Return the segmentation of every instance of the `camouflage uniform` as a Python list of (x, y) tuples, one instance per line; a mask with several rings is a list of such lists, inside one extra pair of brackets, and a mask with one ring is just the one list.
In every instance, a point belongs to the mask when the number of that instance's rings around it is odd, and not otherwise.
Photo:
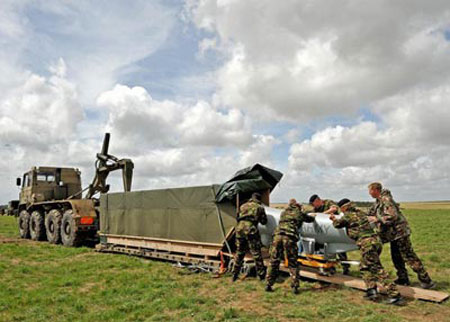
[(291, 279), (291, 287), (297, 289), (299, 286), (298, 251), (298, 245), (299, 235), (298, 230), (301, 226), (303, 222), (313, 222), (315, 218), (305, 214), (295, 205), (289, 205), (281, 214), (279, 224), (274, 233), (273, 240), (270, 250), (270, 266), (268, 270), (267, 285), (272, 286), (274, 283), (278, 275), (280, 262), (282, 259), (287, 258)]
[(235, 229), (236, 237), (236, 260), (233, 273), (236, 277), (240, 272), (247, 249), (249, 249), (255, 262), (257, 273), (260, 278), (264, 278), (265, 274), (265, 269), (261, 252), (261, 248), (262, 246), (259, 231), (257, 228), (258, 223), (265, 225), (267, 222), (267, 216), (263, 206), (259, 203), (261, 202), (251, 199), (241, 206), (237, 225)]
[(333, 227), (340, 228), (346, 227), (348, 236), (355, 241), (360, 250), (361, 257), (360, 264), (360, 270), (363, 276), (363, 279), (368, 289), (377, 289), (377, 282), (381, 284), (387, 291), (389, 297), (396, 298), (400, 296), (395, 284), (390, 280), (388, 273), (384, 270), (379, 257), (382, 250), (382, 243), (375, 229), (371, 226), (365, 213), (351, 206), (342, 218), (333, 221)]
[(410, 239), (411, 232), (407, 221), (405, 217), (401, 212), (398, 206), (395, 202), (389, 190), (383, 188), (380, 196), (369, 210), (369, 216), (376, 216), (378, 220), (378, 227), (379, 234), (383, 243), (390, 242), (391, 248), (391, 258), (396, 269), (399, 280), (408, 281), (408, 274), (405, 265), (405, 261), (417, 273), (419, 280), (423, 283), (430, 283), (431, 279), (425, 269), (423, 264), (414, 251)]
[(321, 201), (323, 202), (322, 206), (318, 207), (315, 207), (313, 210), (313, 212), (318, 213), (322, 213), (328, 210), (333, 206), (336, 206), (337, 208), (337, 204), (333, 201), (328, 199), (325, 199)]
[[(322, 206), (314, 208), (312, 212), (319, 213), (323, 213), (328, 210), (335, 205), (337, 208), (337, 204), (333, 201), (328, 199), (324, 199), (323, 202)], [(348, 257), (346, 253), (338, 253), (337, 256), (340, 261), (347, 261)], [(344, 274), (348, 274), (350, 268), (350, 264), (341, 264), (344, 271)], [(338, 210), (337, 213), (335, 214), (338, 214)]]

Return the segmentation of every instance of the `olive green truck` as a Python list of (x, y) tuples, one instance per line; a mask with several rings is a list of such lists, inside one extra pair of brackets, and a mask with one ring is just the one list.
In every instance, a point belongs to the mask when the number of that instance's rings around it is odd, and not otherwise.
[[(61, 243), (67, 246), (78, 246), (87, 241), (98, 239), (97, 234), (99, 227), (99, 200), (94, 196), (98, 193), (107, 193), (110, 187), (105, 183), (109, 173), (121, 169), (125, 191), (130, 191), (131, 187), (133, 168), (133, 162), (129, 159), (120, 159), (108, 154), (110, 134), (106, 133), (103, 143), (102, 151), (98, 153), (95, 165), (96, 172), (93, 181), (86, 189), (82, 189), (81, 180), (81, 172), (76, 168), (39, 166), (41, 167), (33, 167), (20, 178), (17, 178), (16, 184), (21, 188), (18, 202), (16, 202), (14, 211), (18, 216), (19, 233), (21, 237), (39, 241), (47, 240), (55, 244)], [(84, 199), (81, 195), (87, 190)]]

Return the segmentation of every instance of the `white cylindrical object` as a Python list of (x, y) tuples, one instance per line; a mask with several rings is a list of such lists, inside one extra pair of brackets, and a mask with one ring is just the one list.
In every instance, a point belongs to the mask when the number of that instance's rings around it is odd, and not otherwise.
[[(325, 245), (326, 252), (330, 254), (335, 253), (344, 252), (357, 249), (357, 247), (354, 241), (348, 237), (345, 229), (338, 229), (333, 226), (333, 224), (328, 215), (321, 213), (317, 213), (314, 222), (310, 223), (303, 223), (299, 231), (299, 236), (301, 240), (313, 241), (316, 243)], [(260, 225), (258, 226), (261, 236), (262, 242), (264, 246), (270, 246), (273, 232), (278, 224), (282, 210), (277, 208), (265, 207), (266, 213), (268, 217), (268, 223), (265, 225)]]

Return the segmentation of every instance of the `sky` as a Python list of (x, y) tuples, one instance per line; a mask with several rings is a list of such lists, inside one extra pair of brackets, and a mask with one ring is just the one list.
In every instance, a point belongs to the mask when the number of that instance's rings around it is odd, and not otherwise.
[[(259, 163), (283, 172), (285, 176), (272, 194), (272, 201), (283, 202), (293, 197), (305, 202), (313, 194), (337, 200), (345, 197), (355, 200), (370, 200), (366, 186), (373, 181), (382, 182), (399, 201), (450, 200), (450, 2), (441, 0), (427, 2), (416, 0), (381, 1), (355, 0), (339, 1), (287, 0), (280, 2), (265, 0), (161, 0), (105, 1), (1, 0), (0, 9), (0, 205), (17, 198), (19, 190), (14, 180), (35, 165), (78, 167), (82, 172), (83, 186), (87, 186), (93, 178), (95, 155), (100, 149), (104, 132), (111, 132), (110, 153), (121, 158), (131, 158), (135, 164), (133, 190), (223, 183), (241, 168)], [(120, 174), (110, 175), (112, 191), (121, 191)]]

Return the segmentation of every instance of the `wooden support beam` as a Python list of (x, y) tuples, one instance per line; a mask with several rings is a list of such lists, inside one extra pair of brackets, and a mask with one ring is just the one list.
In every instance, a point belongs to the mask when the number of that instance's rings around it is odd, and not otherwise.
[(218, 256), (221, 249), (222, 245), (205, 244), (197, 245), (195, 243), (182, 241), (164, 241), (156, 239), (144, 238), (133, 236), (102, 235), (106, 238), (107, 243), (127, 248), (128, 247), (150, 249), (194, 255), (209, 256)]
[[(363, 280), (359, 278), (339, 274), (335, 274), (331, 276), (325, 276), (321, 275), (315, 270), (303, 267), (301, 267), (300, 272), (301, 277), (316, 280), (333, 284), (343, 285), (349, 287), (361, 290), (366, 290), (365, 284)], [(421, 300), (435, 302), (440, 303), (444, 301), (449, 298), (449, 294), (443, 292), (432, 290), (426, 290), (421, 288), (406, 286), (398, 286), (398, 289), (402, 296)], [(283, 266), (279, 269), (288, 272), (287, 268)], [(382, 288), (381, 292), (385, 291)]]

